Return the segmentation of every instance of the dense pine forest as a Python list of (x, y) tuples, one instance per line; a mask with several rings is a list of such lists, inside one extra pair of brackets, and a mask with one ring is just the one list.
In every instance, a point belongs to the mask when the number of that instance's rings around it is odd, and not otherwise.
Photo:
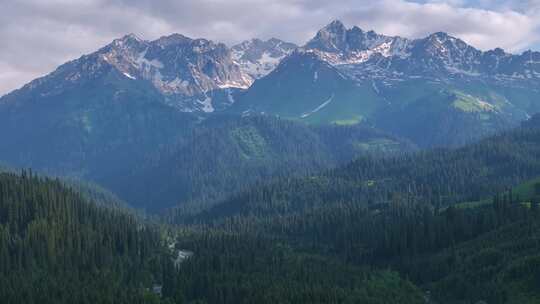
[(64, 186), (59, 181), (36, 177), (29, 173), (24, 172), (20, 175), (8, 174), (0, 174), (0, 295), (3, 303), (131, 303), (144, 302), (150, 287), (161, 282), (163, 269), (170, 268), (171, 263), (158, 231), (141, 224), (136, 218), (123, 212), (97, 206), (88, 202), (79, 194)]
[[(270, 215), (289, 215), (293, 213), (326, 207), (336, 204), (345, 203), (374, 207), (394, 202), (415, 202), (427, 204), (440, 208), (464, 201), (477, 201), (506, 190), (510, 187), (540, 175), (540, 122), (532, 120), (519, 128), (458, 149), (441, 149), (422, 151), (411, 154), (402, 154), (394, 156), (367, 155), (338, 168), (304, 177), (287, 177), (261, 183), (242, 192), (238, 192), (214, 207), (202, 212), (199, 217), (207, 220), (213, 217), (219, 218), (240, 214), (266, 217)], [(182, 209), (178, 209), (178, 217), (182, 218)]]
[(362, 125), (350, 126), (320, 126), (314, 127), (269, 116), (257, 115), (239, 118), (235, 116), (222, 115), (211, 118), (194, 127), (182, 139), (171, 145), (166, 145), (148, 154), (146, 158), (131, 169), (124, 178), (119, 178), (117, 174), (111, 176), (115, 181), (106, 184), (134, 206), (154, 211), (179, 205), (189, 204), (191, 210), (207, 206), (241, 190), (249, 189), (255, 182), (264, 182), (274, 178), (294, 175), (301, 176), (343, 164), (365, 154), (400, 154), (416, 150), (415, 145), (370, 127)]
[[(417, 151), (406, 143), (397, 150), (395, 144), (368, 153), (361, 144), (364, 153), (349, 163), (325, 171), (301, 157), (312, 149), (343, 145), (351, 147), (321, 154), (312, 153), (312, 160), (323, 157), (337, 164), (356, 155), (358, 144), (387, 136), (356, 128), (304, 129), (297, 139), (316, 146), (280, 145), (287, 133), (271, 132), (262, 136), (263, 143), (288, 154), (291, 161), (283, 174), (254, 174), (256, 180), (246, 184), (232, 175), (196, 174), (212, 151), (202, 148), (196, 153), (202, 161), (187, 171), (162, 166), (162, 180), (182, 178), (217, 191), (207, 197), (209, 203), (197, 205), (196, 199), (178, 207), (147, 215), (134, 211), (113, 192), (91, 183), (47, 178), (28, 171), (0, 174), (0, 297), (7, 303), (441, 303), (538, 303), (540, 299), (540, 170), (540, 118), (535, 117), (518, 128), (460, 148)], [(288, 122), (252, 117), (248, 120), (232, 121), (214, 139), (228, 148), (228, 136), (248, 137), (222, 158), (221, 172), (235, 172), (228, 160), (235, 156), (273, 162), (271, 151), (256, 145), (245, 146), (241, 143), (253, 143), (264, 130), (272, 130), (271, 125), (253, 129), (254, 124), (278, 124), (281, 131)], [(187, 160), (172, 152), (171, 157), (185, 168)], [(249, 174), (256, 166), (239, 167), (237, 174)], [(210, 182), (235, 182), (239, 183), (229, 189)], [(356, 138), (353, 142), (343, 144), (339, 136)], [(146, 189), (158, 186), (150, 182)]]
[[(170, 213), (169, 221), (188, 227), (198, 227), (203, 235), (222, 230), (237, 236), (254, 235), (285, 246), (302, 254), (314, 254), (344, 262), (353, 267), (372, 267), (376, 269), (393, 269), (425, 291), (424, 296), (438, 303), (475, 303), (482, 300), (491, 303), (535, 303), (540, 295), (537, 286), (540, 268), (537, 264), (540, 235), (539, 221), (540, 183), (533, 177), (540, 176), (540, 164), (537, 159), (540, 146), (540, 125), (534, 119), (517, 129), (456, 150), (436, 150), (407, 155), (361, 158), (347, 165), (325, 173), (301, 178), (286, 178), (259, 185), (236, 195), (198, 214), (186, 214), (182, 208)], [(187, 243), (184, 248), (196, 248), (194, 244)], [(529, 181), (515, 188), (511, 187)]]
[[(54, 127), (42, 126), (46, 130), (54, 130), (55, 136), (43, 136), (33, 133), (39, 123), (50, 124), (49, 120), (41, 121), (26, 117), (24, 123), (11, 116), (0, 119), (0, 124), (10, 124), (0, 130), (0, 135), (5, 141), (0, 153), (0, 160), (18, 168), (30, 168), (48, 175), (73, 177), (99, 185), (113, 192), (121, 199), (129, 202), (132, 206), (152, 212), (182, 204), (189, 204), (195, 208), (208, 205), (238, 191), (248, 188), (254, 183), (281, 176), (302, 175), (341, 165), (367, 153), (380, 153), (387, 154), (402, 153), (417, 150), (414, 144), (366, 125), (344, 126), (310, 126), (266, 115), (256, 115), (245, 117), (222, 114), (200, 121), (187, 114), (162, 116), (162, 106), (149, 106), (145, 113), (136, 113), (133, 105), (121, 103), (99, 116), (91, 133), (87, 128), (72, 130), (73, 124), (77, 126), (80, 122), (58, 122)], [(24, 140), (13, 138), (14, 131), (29, 133)], [(120, 120), (109, 119), (108, 115), (117, 114), (123, 112)], [(50, 111), (38, 108), (31, 111)], [(20, 126), (31, 123), (27, 129)], [(140, 124), (151, 124), (141, 128)], [(115, 131), (100, 130), (111, 128)], [(42, 115), (37, 112), (32, 117)]]
[[(185, 230), (171, 246), (166, 246), (158, 228), (146, 225), (135, 218), (120, 211), (97, 206), (56, 180), (36, 177), (23, 171), (22, 175), (0, 174), (0, 283), (0, 295), (4, 303), (247, 303), (345, 302), (361, 300), (367, 303), (422, 303), (421, 291), (395, 273), (348, 267), (343, 263), (320, 256), (297, 253), (268, 239), (247, 235), (240, 236), (217, 230), (203, 233)], [(184, 262), (175, 258), (172, 253), (176, 253), (174, 243), (178, 249), (186, 246), (193, 249), (196, 255)]]
[[(181, 266), (180, 278), (175, 279), (190, 286), (176, 297), (200, 298), (210, 298), (209, 303), (228, 303), (226, 295), (243, 294), (242, 298), (253, 299), (248, 303), (350, 303), (350, 297), (340, 296), (356, 294), (351, 303), (425, 303), (426, 299), (430, 303), (475, 303), (482, 301), (489, 303), (536, 303), (540, 299), (538, 255), (540, 248), (540, 190), (535, 197), (519, 199), (509, 191), (492, 198), (484, 204), (472, 207), (470, 202), (435, 211), (431, 206), (401, 202), (376, 210), (344, 204), (296, 216), (274, 217), (270, 218), (234, 217), (215, 227), (206, 226), (180, 234), (178, 246), (192, 250), (202, 257), (193, 257)], [(289, 277), (299, 278), (314, 288), (325, 289), (318, 297), (285, 293), (286, 298), (280, 298), (283, 285), (290, 286)], [(200, 280), (221, 286), (225, 282), (236, 281), (225, 294), (193, 284), (193, 272)], [(333, 269), (346, 286), (357, 286), (349, 289), (341, 287), (330, 290), (328, 279), (333, 276), (323, 270)], [(198, 272), (202, 269), (211, 269), (211, 276)], [(383, 293), (372, 290), (373, 286), (383, 287)], [(301, 291), (303, 285), (293, 285), (292, 290)], [(212, 258), (212, 264), (206, 264), (207, 254)], [(301, 272), (296, 274), (294, 264), (302, 268)], [(406, 278), (416, 285), (400, 280), (399, 276)], [(386, 269), (391, 269), (397, 273), (387, 273)]]

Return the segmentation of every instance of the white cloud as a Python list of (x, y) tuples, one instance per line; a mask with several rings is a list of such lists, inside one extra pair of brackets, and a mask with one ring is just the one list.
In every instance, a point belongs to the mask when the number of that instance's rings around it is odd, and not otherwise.
[(438, 31), (445, 31), (462, 39), (481, 49), (487, 49), (499, 46), (511, 51), (518, 51), (536, 44), (539, 40), (540, 0), (450, 0), (446, 1), (434, 0), (410, 2), (403, 0), (333, 0), (101, 0), (5, 0), (0, 11), (0, 41), (4, 42), (0, 50), (0, 95), (18, 87), (36, 77), (49, 72), (61, 63), (97, 49), (117, 37), (132, 32), (146, 39), (152, 39), (174, 32), (231, 43), (254, 37), (268, 38), (276, 37), (302, 44), (320, 28), (333, 19), (342, 19), (349, 26), (356, 25), (382, 33), (416, 38)]
[(481, 49), (489, 49), (497, 47), (501, 47), (510, 51), (519, 51), (535, 42), (539, 38), (536, 32), (538, 25), (538, 20), (525, 14), (510, 10), (497, 11), (475, 8), (465, 8), (444, 3), (429, 3), (423, 4), (394, 0), (382, 0), (376, 4), (350, 11), (346, 16), (348, 21), (367, 27), (373, 28), (377, 31), (389, 34), (401, 35), (409, 37), (421, 37), (436, 31), (444, 31), (456, 36)]

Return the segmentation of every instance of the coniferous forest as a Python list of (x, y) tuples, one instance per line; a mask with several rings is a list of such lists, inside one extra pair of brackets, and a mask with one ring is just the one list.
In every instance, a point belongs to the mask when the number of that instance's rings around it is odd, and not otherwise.
[(146, 290), (161, 280), (163, 269), (168, 268), (171, 263), (164, 248), (158, 231), (140, 224), (138, 220), (132, 216), (120, 211), (99, 207), (86, 201), (81, 195), (63, 185), (60, 181), (37, 177), (28, 172), (17, 175), (5, 173), (0, 175), (0, 262), (0, 295), (3, 303), (143, 303), (150, 293)]
[(534, 118), (518, 128), (457, 149), (440, 149), (415, 152), (366, 154), (333, 169), (270, 178), (247, 184), (233, 194), (223, 194), (223, 199), (195, 209), (189, 208), (193, 202), (156, 213), (140, 213), (112, 193), (92, 184), (48, 177), (26, 170), (0, 174), (0, 295), (5, 303), (475, 303), (537, 303), (540, 299), (540, 169), (540, 125)]

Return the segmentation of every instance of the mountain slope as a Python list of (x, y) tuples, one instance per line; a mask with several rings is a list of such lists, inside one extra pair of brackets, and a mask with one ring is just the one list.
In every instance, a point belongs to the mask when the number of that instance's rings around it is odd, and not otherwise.
[[(29, 167), (59, 175), (75, 175), (87, 177), (100, 182), (107, 183), (106, 178), (112, 173), (118, 174), (125, 172), (146, 154), (156, 147), (173, 141), (183, 133), (196, 119), (189, 114), (181, 113), (163, 103), (160, 95), (155, 89), (143, 82), (127, 78), (111, 66), (105, 63), (97, 56), (81, 62), (68, 63), (44, 79), (37, 80), (21, 89), (3, 97), (0, 103), (0, 133), (5, 149), (0, 150), (0, 158), (13, 166), (22, 167)], [(92, 72), (68, 84), (61, 80), (80, 69), (91, 68)], [(88, 61), (93, 63), (90, 68)], [(56, 87), (65, 84), (62, 88)]]
[[(212, 112), (228, 99), (208, 100), (208, 93), (214, 91), (228, 91), (232, 89), (247, 88), (253, 81), (233, 60), (230, 49), (223, 44), (203, 39), (192, 39), (179, 34), (172, 34), (153, 41), (142, 40), (133, 35), (127, 35), (116, 40), (95, 52), (64, 64), (50, 74), (33, 81), (7, 98), (2, 98), (1, 103), (20, 98), (21, 94), (44, 98), (62, 93), (90, 81), (105, 81), (108, 71), (116, 73), (116, 78), (121, 78), (123, 82), (130, 82), (140, 90), (153, 95), (161, 102), (174, 107), (183, 112)], [(107, 88), (95, 87), (93, 94), (99, 94), (99, 90)], [(119, 91), (127, 87), (117, 87)], [(113, 88), (115, 83), (109, 83)]]
[[(516, 126), (520, 119), (505, 111), (497, 105), (486, 102), (484, 98), (468, 94), (468, 90), (458, 89), (451, 87), (436, 85), (415, 80), (398, 85), (385, 93), (391, 96), (399, 96), (403, 104), (399, 105), (393, 104), (387, 104), (382, 110), (375, 114), (372, 118), (376, 126), (393, 134), (408, 138), (422, 147), (441, 146), (460, 146)], [(407, 87), (415, 87), (417, 91), (413, 92)]]
[[(268, 183), (261, 183), (195, 216), (180, 219), (179, 224), (190, 226), (190, 222), (217, 230), (269, 237), (276, 243), (285, 244), (296, 250), (332, 257), (358, 267), (366, 266), (375, 269), (393, 269), (423, 288), (429, 301), (447, 304), (487, 302), (492, 303), (536, 303), (540, 295), (538, 286), (539, 202), (529, 203), (539, 179), (530, 180), (540, 174), (540, 164), (537, 158), (540, 150), (540, 120), (536, 117), (517, 129), (456, 150), (434, 150), (403, 157), (359, 159), (348, 165), (323, 174), (294, 179), (286, 178)], [(483, 200), (483, 204), (462, 203), (470, 200)], [(511, 189), (523, 181), (527, 182)]]
[(503, 191), (509, 187), (540, 175), (540, 162), (536, 157), (540, 150), (540, 125), (534, 123), (456, 150), (440, 149), (392, 157), (361, 157), (346, 165), (324, 173), (301, 178), (277, 180), (271, 183), (260, 183), (255, 187), (239, 193), (223, 201), (207, 211), (200, 214), (200, 218), (221, 219), (231, 216), (248, 214), (263, 218), (305, 213), (311, 210), (319, 210), (346, 202), (366, 207), (389, 203), (393, 201), (413, 201), (441, 207), (464, 201), (476, 201)]
[[(99, 52), (66, 64), (53, 73), (26, 86), (2, 98), (0, 105), (0, 134), (6, 147), (0, 151), (0, 159), (15, 167), (29, 167), (52, 175), (69, 176), (90, 180), (119, 194), (130, 203), (156, 211), (162, 207), (172, 207), (181, 202), (206, 199), (206, 203), (225, 193), (230, 193), (252, 182), (298, 169), (313, 170), (326, 168), (372, 149), (395, 151), (402, 149), (409, 150), (412, 145), (373, 130), (360, 131), (350, 138), (338, 136), (343, 141), (334, 145), (344, 148), (339, 152), (331, 148), (316, 131), (305, 126), (275, 121), (271, 117), (251, 120), (237, 116), (222, 120), (217, 116), (202, 121), (197, 113), (184, 113), (169, 105), (166, 97), (154, 85), (143, 79), (131, 79), (109, 62)], [(231, 89), (206, 92), (208, 98), (233, 99)], [(144, 42), (129, 37), (121, 45), (131, 42), (144, 47)], [(118, 47), (117, 41), (107, 48), (106, 53)], [(140, 186), (140, 191), (133, 191), (133, 182)], [(133, 71), (129, 71), (133, 77), (139, 76)]]
[(356, 85), (354, 81), (326, 62), (320, 59), (313, 52), (296, 51), (281, 62), (275, 70), (265, 77), (256, 81), (248, 91), (237, 98), (237, 102), (231, 107), (231, 112), (250, 113), (267, 113), (291, 119), (314, 123), (332, 122), (342, 124), (358, 123), (382, 105), (383, 100), (378, 98), (372, 91), (370, 87)]
[(272, 239), (213, 230), (185, 229), (174, 238), (169, 234), (150, 226), (131, 216), (118, 211), (98, 207), (56, 181), (23, 173), (22, 175), (0, 174), (0, 292), (5, 303), (182, 303), (186, 301), (216, 303), (276, 303), (317, 301), (361, 301), (365, 303), (422, 303), (421, 290), (394, 272), (359, 268), (324, 256), (306, 253), (274, 243)]
[[(284, 58), (276, 70), (256, 82), (244, 93), (237, 98), (238, 103), (230, 108), (237, 112), (250, 111), (267, 113), (318, 124), (370, 122), (376, 127), (410, 139), (421, 146), (458, 146), (518, 125), (523, 120), (540, 111), (540, 105), (537, 101), (540, 96), (540, 52), (526, 52), (520, 55), (509, 54), (499, 49), (483, 52), (467, 44), (461, 40), (439, 32), (425, 38), (413, 40), (382, 35), (355, 27), (348, 29), (339, 21), (335, 21), (319, 31), (303, 48)], [(316, 68), (324, 65), (327, 71), (333, 71), (333, 76), (316, 82)], [(336, 89), (344, 95), (330, 99)], [(427, 136), (420, 131), (427, 125), (430, 132)], [(309, 119), (310, 114), (321, 111)]]
[(131, 216), (113, 210), (100, 208), (86, 200), (57, 181), (33, 177), (24, 173), (20, 176), (2, 173), (0, 179), (0, 294), (5, 303), (48, 303), (101, 302), (129, 303), (148, 301), (157, 298), (145, 290), (162, 281), (163, 270), (160, 265), (172, 267), (169, 257), (157, 231), (143, 225)]
[(234, 46), (231, 48), (233, 59), (240, 64), (240, 68), (249, 75), (253, 79), (258, 79), (270, 73), (279, 63), (283, 58), (298, 47), (294, 44), (286, 42), (273, 38), (266, 41), (263, 41), (259, 39), (254, 39), (246, 41)]
[(137, 206), (151, 210), (159, 210), (180, 205), (187, 209), (197, 210), (209, 205), (218, 200), (258, 182), (284, 176), (293, 175), (297, 176), (332, 167), (350, 160), (358, 156), (375, 153), (384, 154), (394, 154), (415, 150), (414, 145), (400, 140), (376, 130), (362, 126), (346, 127), (323, 127), (315, 128), (301, 124), (266, 116), (252, 116), (241, 118), (233, 116), (215, 116), (195, 126), (178, 146), (170, 146), (151, 155), (148, 160), (135, 167), (130, 175), (124, 177), (125, 183), (112, 188), (128, 201)]
[[(125, 98), (138, 102), (152, 100), (182, 112), (189, 112), (198, 118), (206, 118), (216, 112), (243, 114), (264, 113), (314, 124), (351, 124), (365, 122), (401, 137), (405, 137), (424, 147), (439, 146), (458, 146), (514, 126), (540, 110), (540, 89), (540, 53), (527, 51), (520, 55), (509, 54), (500, 49), (484, 52), (478, 50), (459, 39), (443, 33), (436, 33), (424, 38), (415, 40), (382, 35), (355, 27), (348, 29), (340, 21), (335, 21), (322, 29), (301, 48), (277, 39), (262, 40), (253, 39), (229, 48), (223, 44), (204, 39), (193, 39), (176, 33), (151, 41), (142, 40), (133, 35), (126, 35), (93, 53), (64, 64), (51, 74), (33, 81), (22, 88), (0, 98), (0, 105), (18, 103), (21, 107), (30, 99), (41, 105), (54, 98), (61, 104), (79, 100), (83, 106), (88, 98), (114, 99)], [(427, 123), (431, 132), (426, 136), (420, 132)]]
[(316, 33), (316, 36), (306, 43), (305, 49), (316, 51), (319, 56), (330, 63), (335, 65), (359, 63), (369, 60), (371, 56), (380, 55), (384, 57), (396, 56), (401, 57), (406, 55), (411, 46), (411, 41), (405, 38), (380, 35), (372, 31), (366, 32), (356, 26), (348, 30), (342, 22), (335, 20)]

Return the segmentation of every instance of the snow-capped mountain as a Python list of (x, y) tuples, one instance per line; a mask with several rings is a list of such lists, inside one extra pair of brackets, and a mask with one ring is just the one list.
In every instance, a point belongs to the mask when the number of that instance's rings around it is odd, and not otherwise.
[(274, 38), (264, 41), (258, 39), (254, 39), (246, 41), (232, 47), (232, 54), (235, 61), (240, 64), (241, 69), (253, 79), (258, 79), (265, 76), (273, 70), (285, 56), (289, 55), (293, 50), (297, 48), (295, 44), (287, 42)]
[[(300, 49), (284, 58), (278, 67), (248, 89), (231, 109), (244, 113), (262, 112), (312, 123), (354, 123), (368, 121), (378, 127), (412, 139), (421, 145), (460, 144), (501, 129), (514, 125), (540, 110), (540, 53), (528, 51), (520, 55), (509, 54), (500, 49), (483, 52), (452, 36), (439, 32), (420, 39), (411, 39), (382, 35), (356, 27), (348, 28), (339, 21), (334, 21), (322, 29)], [(333, 75), (322, 82), (321, 75)], [(429, 122), (429, 132), (423, 122)], [(313, 56), (329, 65), (321, 64)]]
[(205, 112), (212, 112), (214, 108), (208, 95), (210, 91), (235, 88), (247, 89), (251, 84), (253, 79), (240, 69), (239, 65), (235, 63), (227, 46), (204, 39), (192, 39), (179, 34), (173, 34), (149, 42), (138, 39), (130, 35), (117, 40), (98, 52), (103, 59), (114, 66), (127, 77), (135, 80), (139, 78), (148, 81), (166, 97), (167, 103), (175, 106), (184, 111), (201, 110)]
[[(356, 97), (363, 95), (364, 91), (338, 69), (311, 52), (303, 50), (296, 50), (290, 55), (284, 58), (278, 66), (267, 76), (255, 82), (252, 87), (239, 97), (237, 102), (230, 109), (244, 114), (253, 113), (269, 113), (280, 116), (294, 118), (309, 122), (315, 122), (333, 119), (355, 119), (355, 116), (346, 116), (350, 113), (354, 115), (369, 106), (356, 101)], [(327, 108), (333, 108), (336, 101), (340, 110), (334, 112), (330, 115), (326, 114), (320, 115)], [(351, 103), (345, 105), (346, 101)]]
[(111, 69), (117, 72), (115, 76), (133, 81), (145, 82), (151, 85), (162, 95), (164, 102), (175, 107), (184, 112), (192, 112), (196, 111), (211, 112), (219, 106), (212, 104), (211, 95), (215, 95), (214, 91), (231, 91), (248, 88), (252, 82), (252, 78), (241, 69), (239, 65), (233, 60), (230, 49), (222, 43), (217, 43), (204, 39), (192, 39), (179, 34), (165, 36), (153, 41), (145, 41), (131, 34), (115, 40), (108, 45), (93, 53), (62, 65), (54, 72), (27, 85), (21, 90), (40, 90), (43, 95), (55, 94), (75, 84), (79, 84), (91, 79), (101, 77), (106, 74), (99, 72)]
[(314, 38), (309, 41), (303, 48), (314, 51), (323, 59), (333, 64), (349, 64), (362, 63), (369, 60), (374, 55), (380, 55), (384, 57), (390, 57), (394, 56), (403, 57), (407, 56), (411, 45), (411, 41), (405, 38), (380, 35), (372, 31), (366, 32), (356, 26), (348, 30), (343, 23), (336, 20), (331, 23), (319, 31)]
[[(194, 113), (197, 118), (206, 117), (209, 113), (227, 111), (234, 114), (259, 113), (273, 114), (310, 123), (352, 123), (367, 122), (399, 134), (408, 128), (413, 131), (403, 135), (412, 139), (416, 133), (416, 124), (430, 117), (444, 117), (453, 114), (455, 124), (466, 123), (479, 126), (478, 134), (504, 126), (515, 124), (540, 110), (540, 53), (530, 51), (517, 55), (507, 53), (501, 49), (481, 51), (461, 40), (441, 32), (417, 39), (383, 35), (356, 27), (348, 28), (339, 21), (334, 21), (318, 31), (316, 35), (302, 47), (276, 39), (263, 40), (252, 39), (229, 48), (225, 44), (203, 39), (193, 39), (176, 33), (150, 42), (129, 34), (90, 54), (64, 64), (48, 75), (35, 80), (0, 99), (0, 104), (42, 104), (44, 100), (61, 104), (81, 104), (85, 102), (92, 106), (112, 106), (121, 101), (136, 100), (144, 104), (152, 102), (171, 107), (176, 111)], [(444, 132), (432, 134), (435, 139), (445, 132), (456, 133), (447, 121)]]
[(147, 41), (130, 34), (116, 40), (95, 52), (60, 66), (56, 71), (27, 85), (23, 90), (40, 90), (43, 95), (55, 94), (76, 83), (81, 83), (89, 79), (104, 76), (98, 72), (110, 68), (118, 72), (118, 77), (133, 81), (146, 82), (155, 88), (163, 97), (163, 102), (185, 112), (211, 112), (224, 109), (234, 102), (234, 96), (238, 91), (248, 89), (254, 80), (264, 76), (274, 69), (280, 61), (284, 57), (298, 46), (275, 39), (264, 41), (257, 39), (244, 42), (230, 49), (225, 44), (203, 39), (194, 39), (178, 34), (165, 36), (153, 41)]
[(420, 78), (446, 80), (453, 78), (481, 78), (496, 82), (521, 82), (525, 80), (540, 81), (540, 52), (526, 52), (521, 55), (514, 55), (506, 53), (500, 49), (483, 52), (471, 46), (459, 39), (442, 32), (437, 32), (425, 38), (412, 40), (406, 38), (381, 35), (371, 31), (366, 32), (356, 26), (349, 29), (340, 21), (333, 21), (317, 33), (303, 48), (314, 52), (322, 59), (341, 68), (346, 73), (360, 80), (369, 81), (375, 79), (382, 80), (386, 82), (401, 81), (405, 78)]

